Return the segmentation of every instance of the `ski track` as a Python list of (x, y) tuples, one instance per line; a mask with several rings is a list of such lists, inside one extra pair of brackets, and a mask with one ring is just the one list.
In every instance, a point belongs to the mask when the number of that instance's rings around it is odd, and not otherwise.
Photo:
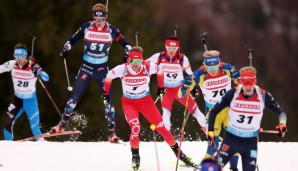
[[(99, 171), (133, 171), (130, 167), (131, 163), (131, 155), (129, 142), (123, 142), (119, 144), (112, 144), (108, 142), (52, 142), (48, 141), (44, 142), (30, 142), (0, 141), (0, 171), (20, 171), (24, 170), (29, 171)], [(298, 143), (291, 143), (259, 142), (259, 160), (258, 162), (259, 170), (264, 171), (297, 171), (297, 167), (298, 159), (296, 155), (298, 152)], [(154, 142), (141, 142), (140, 151), (141, 160), (140, 171), (157, 171), (157, 164), (155, 155)], [(174, 171), (176, 159), (172, 151), (165, 142), (156, 142), (157, 146), (161, 171)], [(183, 152), (192, 157), (196, 163), (199, 163), (206, 151), (207, 142), (189, 142), (187, 141), (182, 143), (182, 148)], [(178, 171), (190, 171), (195, 169), (179, 166)], [(241, 161), (238, 165), (241, 171)], [(228, 164), (224, 170), (228, 170)]]

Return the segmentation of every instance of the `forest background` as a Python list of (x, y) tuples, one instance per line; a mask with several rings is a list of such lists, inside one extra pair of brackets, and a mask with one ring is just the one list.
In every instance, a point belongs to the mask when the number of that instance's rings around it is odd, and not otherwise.
[[(164, 50), (164, 40), (173, 34), (174, 25), (179, 25), (178, 35), (181, 46), (181, 51), (189, 57), (194, 72), (202, 63), (202, 55), (204, 48), (200, 36), (204, 31), (208, 33), (207, 45), (209, 49), (219, 50), (221, 54), (221, 60), (232, 64), (239, 68), (249, 65), (248, 49), (255, 49), (252, 61), (258, 72), (258, 85), (271, 92), (288, 116), (288, 133), (283, 141), (298, 141), (297, 127), (298, 95), (297, 91), (298, 83), (296, 72), (298, 64), (298, 15), (296, 9), (298, 2), (293, 0), (284, 1), (276, 0), (259, 0), (241, 1), (237, 0), (223, 1), (201, 0), (153, 0), (149, 1), (131, 0), (110, 0), (108, 6), (109, 10), (108, 22), (117, 27), (133, 46), (135, 43), (135, 38), (129, 30), (133, 29), (139, 31), (139, 45), (144, 48), (144, 54), (146, 58), (157, 52)], [(8, 1), (1, 1), (0, 12), (0, 64), (13, 59), (13, 46), (20, 42), (25, 43), (31, 52), (31, 45), (32, 37), (27, 33), (31, 32), (38, 36), (35, 41), (34, 54), (36, 60), (50, 76), (50, 82), (44, 83), (62, 112), (70, 94), (67, 89), (67, 84), (63, 62), (58, 55), (64, 44), (84, 22), (92, 20), (92, 6), (99, 2), (105, 5), (106, 1), (80, 1), (62, 0), (40, 1), (36, 0), (30, 1), (16, 0), (12, 2)], [(83, 130), (84, 134), (79, 137), (80, 141), (107, 141), (106, 124), (101, 96), (97, 83), (93, 81), (89, 86), (76, 108), (77, 117), (72, 126)], [(61, 120), (58, 114), (41, 85), (37, 82), (37, 91), (41, 120), (41, 128), (44, 133)], [(116, 108), (117, 135), (124, 140), (128, 140), (129, 134), (129, 127), (125, 120), (121, 105), (122, 90), (119, 88), (121, 84), (120, 79), (113, 81), (113, 98)], [(3, 130), (5, 113), (13, 97), (13, 87), (10, 74), (4, 72), (0, 77), (0, 129)], [(82, 63), (83, 39), (72, 48), (67, 60), (71, 86), (73, 84), (81, 62)], [(31, 136), (27, 115), (23, 114), (15, 124), (15, 139)], [(196, 121), (191, 116), (185, 128), (187, 140), (194, 140), (205, 139)], [(176, 138), (182, 123), (184, 109), (178, 102), (174, 103), (172, 120), (174, 133)], [(124, 53), (123, 48), (114, 42), (109, 55), (109, 63), (110, 69), (121, 63)], [(274, 129), (278, 122), (278, 118), (270, 110), (265, 110), (262, 125), (263, 129)], [(152, 139), (149, 135), (149, 123), (141, 116), (142, 125), (141, 138), (144, 142)], [(261, 134), (260, 141), (282, 141), (276, 136)], [(151, 93), (156, 99), (156, 82), (154, 76), (151, 85)], [(205, 109), (201, 95), (197, 100), (202, 111)], [(4, 139), (2, 131), (0, 132), (0, 139)], [(160, 101), (158, 105), (160, 109)]]

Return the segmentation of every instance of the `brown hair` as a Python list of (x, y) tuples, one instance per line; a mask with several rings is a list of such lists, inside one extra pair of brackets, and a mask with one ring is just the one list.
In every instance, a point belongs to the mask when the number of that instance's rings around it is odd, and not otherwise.
[(247, 67), (243, 67), (240, 69), (240, 73), (247, 71), (253, 72), (257, 73), (257, 70), (252, 66), (245, 66)]
[(92, 9), (93, 12), (97, 11), (108, 12), (108, 8), (104, 5), (100, 3), (98, 3), (94, 5)]
[(19, 43), (17, 44), (12, 48), (14, 49), (21, 48), (27, 50), (27, 46), (25, 44)]
[(143, 54), (143, 48), (138, 46), (135, 46), (131, 48), (130, 51), (131, 52), (142, 52)]

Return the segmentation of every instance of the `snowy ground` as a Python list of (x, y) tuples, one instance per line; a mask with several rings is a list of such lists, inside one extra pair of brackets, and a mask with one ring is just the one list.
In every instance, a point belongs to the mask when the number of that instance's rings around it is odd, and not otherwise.
[[(129, 144), (113, 144), (106, 142), (20, 142), (16, 142), (0, 141), (0, 171), (121, 171), (130, 171), (131, 157), (130, 148)], [(298, 143), (279, 143), (269, 142), (265, 143), (261, 142), (259, 145), (259, 171), (297, 171), (298, 157)], [(157, 171), (157, 165), (154, 146), (154, 142), (141, 142), (140, 152), (141, 160), (140, 171)], [(161, 171), (175, 171), (175, 157), (173, 153), (166, 143), (162, 142), (158, 142), (157, 144), (159, 160)], [(206, 142), (182, 142), (182, 150), (188, 155), (192, 157), (198, 164), (205, 152), (206, 148)], [(194, 170), (192, 169), (179, 166), (178, 170)], [(228, 170), (227, 165), (224, 170)]]

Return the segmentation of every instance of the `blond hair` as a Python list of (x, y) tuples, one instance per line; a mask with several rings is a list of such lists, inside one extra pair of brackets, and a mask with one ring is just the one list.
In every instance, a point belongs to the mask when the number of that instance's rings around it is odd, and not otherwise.
[(130, 51), (131, 52), (139, 52), (143, 53), (143, 48), (138, 46), (135, 46), (131, 48)]
[(220, 52), (216, 50), (209, 50), (211, 51), (206, 51), (203, 53), (203, 57), (210, 57), (219, 56), (220, 54)]
[(94, 5), (92, 9), (94, 13), (96, 11), (108, 12), (108, 9), (104, 4), (98, 3)]
[(252, 66), (245, 66), (247, 67), (243, 67), (240, 69), (240, 73), (247, 71), (252, 72), (258, 73), (257, 72), (257, 70)]

